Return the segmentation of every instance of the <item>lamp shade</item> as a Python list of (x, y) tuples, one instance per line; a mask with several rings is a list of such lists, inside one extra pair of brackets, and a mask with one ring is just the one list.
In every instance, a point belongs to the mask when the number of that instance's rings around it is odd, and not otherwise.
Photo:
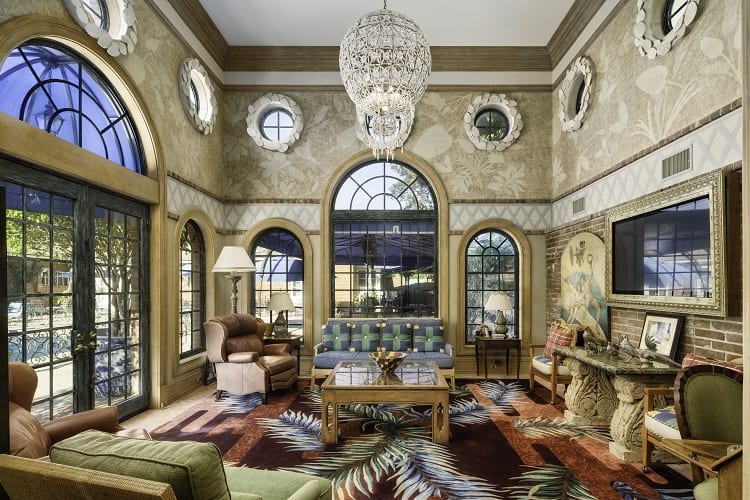
[(296, 309), (288, 293), (276, 293), (271, 296), (268, 307), (271, 310), (278, 311), (287, 310), (291, 310)]
[(252, 262), (246, 250), (240, 246), (224, 246), (211, 272), (218, 273), (230, 273), (234, 274), (255, 271), (255, 267)]
[(498, 293), (490, 296), (485, 305), (484, 308), (489, 310), (502, 311), (513, 309), (509, 298), (507, 294), (503, 293)]

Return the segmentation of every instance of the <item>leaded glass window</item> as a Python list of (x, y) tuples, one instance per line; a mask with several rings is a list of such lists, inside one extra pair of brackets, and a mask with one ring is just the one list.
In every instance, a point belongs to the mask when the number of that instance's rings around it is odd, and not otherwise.
[(466, 284), (465, 304), (466, 320), (466, 344), (474, 344), (476, 331), (482, 323), (486, 323), (490, 326), (494, 325), (498, 312), (483, 309), (490, 295), (500, 292), (507, 294), (513, 307), (512, 311), (504, 311), (510, 336), (518, 337), (517, 324), (518, 295), (519, 287), (519, 255), (516, 243), (506, 232), (490, 229), (479, 232), (470, 241), (465, 254)]
[(184, 358), (205, 350), (205, 337), (202, 325), (205, 320), (205, 306), (206, 270), (204, 238), (198, 225), (190, 219), (185, 225), (181, 233), (180, 242), (180, 269), (179, 286), (180, 308), (179, 314), (180, 322), (180, 357)]
[(375, 160), (356, 167), (341, 181), (335, 192), (331, 217), (332, 227), (332, 287), (331, 316), (344, 317), (420, 316), (433, 317), (438, 316), (437, 255), (437, 205), (433, 191), (423, 176), (406, 164), (395, 161)]
[(283, 292), (288, 293), (296, 309), (287, 312), (288, 329), (291, 334), (300, 333), (304, 322), (304, 253), (301, 242), (292, 232), (282, 228), (272, 228), (261, 233), (255, 242), (250, 253), (256, 268), (252, 308), (253, 314), (261, 318), (265, 321), (273, 323), (273, 316), (279, 312), (269, 310), (268, 305), (272, 294)]
[(142, 147), (133, 122), (118, 94), (96, 68), (74, 51), (46, 40), (32, 40), (12, 50), (0, 69), (0, 110), (82, 148), (108, 159), (132, 171), (144, 174), (144, 165)]

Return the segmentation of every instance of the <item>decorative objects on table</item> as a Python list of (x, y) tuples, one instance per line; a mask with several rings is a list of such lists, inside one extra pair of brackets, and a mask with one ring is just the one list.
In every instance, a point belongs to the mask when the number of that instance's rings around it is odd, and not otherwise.
[(255, 271), (255, 267), (252, 262), (246, 250), (240, 246), (224, 246), (212, 270), (215, 273), (230, 273), (227, 277), (232, 282), (231, 309), (231, 313), (237, 313), (237, 306), (238, 294), (237, 283), (242, 277), (243, 273)]
[(383, 350), (369, 353), (369, 357), (374, 361), (384, 374), (391, 374), (401, 363), (405, 359), (407, 355), (406, 353), (397, 351), (386, 351)]
[(684, 317), (679, 315), (670, 315), (659, 313), (648, 312), (645, 318), (638, 347), (642, 350), (649, 350), (667, 357), (673, 360), (675, 357), (681, 333)]
[(568, 242), (560, 258), (560, 278), (561, 288), (560, 315), (569, 324), (586, 326), (593, 335), (605, 341), (608, 337), (609, 326), (607, 305), (604, 296), (605, 278), (605, 245), (599, 237), (589, 232), (580, 232), (573, 236)]
[(420, 100), (426, 89), (431, 69), (431, 56), (428, 43), (421, 30), (412, 20), (401, 14), (388, 9), (386, 0), (383, 9), (371, 12), (362, 17), (345, 34), (340, 45), (339, 64), (342, 80), (347, 93), (356, 106), (356, 117), (365, 117), (371, 132), (373, 154), (377, 157), (381, 152), (390, 158), (393, 154), (395, 141), (388, 139), (398, 135), (405, 124), (413, 121), (415, 104)]
[(505, 94), (483, 94), (475, 98), (469, 106), (464, 116), (464, 128), (469, 138), (477, 149), (491, 151), (503, 151), (515, 142), (523, 128), (523, 120), (518, 110), (516, 101), (507, 98)]
[(290, 310), (294, 310), (295, 307), (288, 293), (283, 292), (281, 293), (276, 293), (271, 296), (268, 306), (269, 310), (274, 311), (278, 311), (278, 315), (274, 323), (273, 332), (275, 336), (288, 336), (288, 320), (284, 313)]
[(180, 67), (178, 84), (181, 102), (184, 110), (193, 125), (205, 135), (210, 134), (213, 129), (218, 111), (218, 107), (212, 82), (207, 72), (198, 59), (188, 58), (183, 61)]
[(572, 132), (579, 129), (582, 124), (591, 99), (593, 84), (593, 71), (590, 59), (584, 56), (579, 56), (571, 65), (567, 71), (565, 78), (559, 90), (558, 94), (560, 107), (559, 116), (562, 126), (562, 130), (566, 132)]
[(500, 292), (501, 293), (494, 294), (490, 296), (485, 305), (485, 309), (497, 311), (496, 325), (494, 334), (498, 335), (504, 335), (508, 332), (507, 321), (504, 315), (503, 311), (512, 309), (513, 307), (507, 294)]
[(488, 326), (484, 324), (481, 324), (479, 328), (479, 336), (486, 337), (488, 337), (490, 335)]

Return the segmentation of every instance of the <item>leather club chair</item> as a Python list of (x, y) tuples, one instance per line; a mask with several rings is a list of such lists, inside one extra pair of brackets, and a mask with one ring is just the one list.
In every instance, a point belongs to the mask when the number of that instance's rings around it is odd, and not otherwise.
[(38, 377), (35, 371), (30, 365), (20, 362), (9, 362), (9, 400), (10, 446), (10, 454), (30, 458), (39, 458), (47, 456), (50, 445), (86, 430), (92, 429), (134, 437), (148, 437), (148, 433), (141, 429), (124, 429), (118, 422), (117, 408), (113, 406), (102, 407), (69, 415), (41, 424), (30, 412), (34, 396), (38, 383)]
[(290, 354), (291, 346), (287, 344), (272, 344), (264, 346), (262, 337), (265, 330), (265, 324), (263, 320), (248, 314), (238, 314), (234, 313), (215, 317), (204, 323), (208, 359), (213, 365), (217, 381), (217, 400), (224, 391), (237, 396), (259, 392), (263, 394), (263, 402), (267, 403), (267, 393), (273, 390), (296, 387), (297, 377), (297, 359)]

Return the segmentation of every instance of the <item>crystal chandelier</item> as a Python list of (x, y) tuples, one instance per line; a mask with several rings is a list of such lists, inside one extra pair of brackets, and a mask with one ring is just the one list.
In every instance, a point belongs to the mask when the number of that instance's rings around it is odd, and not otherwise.
[(356, 107), (357, 119), (365, 121), (369, 133), (368, 144), (377, 158), (381, 152), (390, 158), (395, 148), (402, 145), (413, 121), (415, 105), (423, 95), (431, 69), (431, 56), (429, 46), (420, 28), (410, 19), (399, 13), (387, 9), (387, 4), (384, 0), (384, 8), (367, 14), (358, 20), (345, 34), (340, 46), (339, 63), (341, 75), (345, 89)]

